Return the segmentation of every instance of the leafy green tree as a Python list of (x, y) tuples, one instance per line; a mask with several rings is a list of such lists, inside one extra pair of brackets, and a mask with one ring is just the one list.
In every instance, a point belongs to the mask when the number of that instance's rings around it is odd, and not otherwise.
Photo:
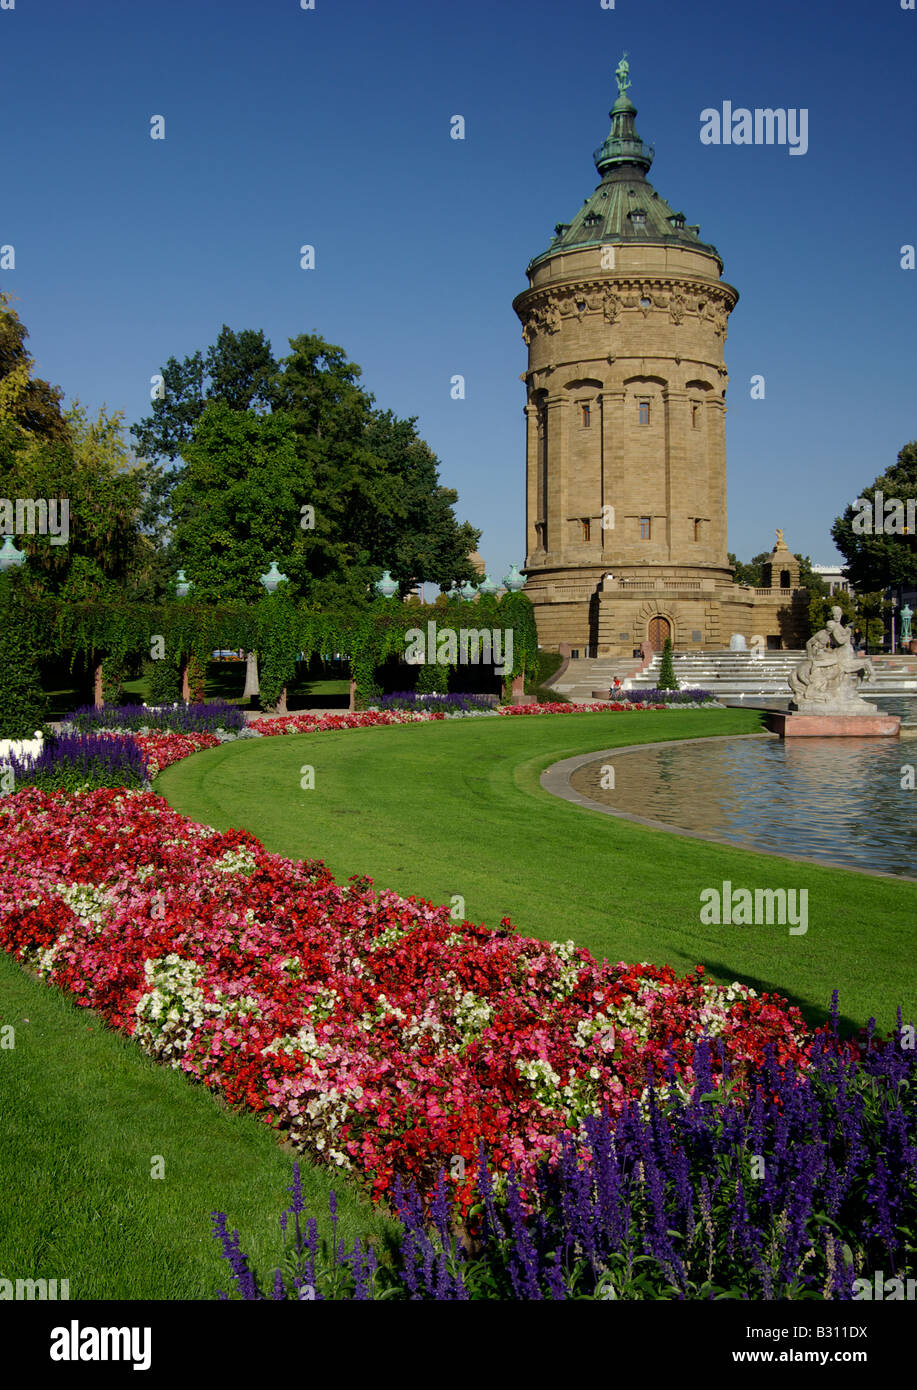
[(810, 635), (824, 628), (831, 614), (831, 609), (836, 606), (841, 609), (843, 622), (847, 625), (853, 624), (856, 629), (858, 622), (858, 617), (855, 602), (852, 596), (845, 591), (839, 591), (832, 595), (828, 594), (811, 593), (808, 608)]
[(754, 557), (749, 564), (739, 561), (733, 553), (728, 554), (728, 563), (734, 571), (734, 582), (753, 588), (760, 587), (762, 583), (762, 568), (769, 555), (766, 551)]
[(911, 441), (902, 448), (895, 463), (859, 495), (869, 503), (869, 513), (873, 514), (876, 492), (883, 493), (883, 504), (879, 507), (884, 529), (879, 534), (865, 528), (862, 518), (864, 508), (849, 504), (833, 524), (831, 533), (837, 547), (845, 558), (847, 572), (855, 589), (863, 594), (901, 585), (917, 585), (917, 537), (914, 530), (896, 531), (888, 528), (896, 523), (886, 512), (885, 503), (896, 500), (904, 504), (904, 519), (906, 524), (908, 500), (917, 500), (917, 441)]
[(481, 532), (467, 522), (457, 523), (453, 510), (459, 494), (439, 483), (437, 457), (416, 431), (416, 416), (403, 421), (389, 411), (374, 413), (365, 436), (371, 451), (385, 461), (393, 486), (397, 485), (400, 505), (379, 517), (375, 538), (379, 562), (401, 578), (403, 594), (411, 583), (436, 582), (444, 588), (453, 581), (475, 581), (478, 577), (468, 557), (479, 543)]
[(194, 585), (193, 597), (206, 602), (253, 601), (264, 595), (258, 578), (274, 559), (289, 579), (296, 596), (307, 597), (310, 587), (304, 531), (301, 527), (301, 498), (311, 490), (311, 476), (298, 451), (288, 415), (281, 412), (262, 416), (251, 410), (237, 411), (222, 402), (210, 402), (198, 422), (192, 441), (184, 446), (185, 469), (173, 495), (173, 541), (170, 559), (185, 570)]
[(871, 592), (857, 593), (855, 601), (857, 629), (863, 636), (867, 651), (883, 646), (885, 634), (885, 621), (891, 612), (892, 605), (885, 600), (883, 589)]
[[(183, 474), (183, 465), (179, 460), (185, 445), (191, 442), (197, 423), (209, 402), (221, 402), (238, 411), (265, 410), (272, 404), (277, 365), (268, 342), (261, 331), (245, 330), (237, 333), (224, 324), (215, 343), (203, 355), (199, 350), (179, 361), (172, 355), (161, 370), (160, 394), (153, 399), (151, 414), (135, 424), (131, 432), (144, 462), (141, 524), (155, 551), (163, 551), (169, 539), (171, 494)], [(164, 577), (160, 569), (154, 574), (161, 595)]]
[(236, 333), (224, 324), (215, 343), (208, 348), (206, 355), (198, 351), (179, 362), (173, 355), (161, 370), (162, 395), (153, 399), (152, 413), (133, 426), (132, 433), (137, 442), (138, 452), (148, 459), (174, 461), (182, 452), (183, 446), (192, 440), (195, 426), (209, 401), (223, 402), (234, 410), (245, 411), (252, 407), (268, 407), (272, 402), (277, 365), (268, 342), (261, 331), (246, 330)]
[(24, 345), (29, 333), (12, 307), (10, 295), (0, 291), (0, 425), (12, 427), (13, 436), (20, 433), (42, 440), (66, 440), (67, 426), (61, 408), (62, 390), (33, 375), (34, 362)]
[(58, 535), (17, 535), (17, 546), (27, 554), (27, 574), (35, 591), (59, 594), (70, 599), (117, 598), (136, 589), (149, 556), (142, 542), (139, 526), (141, 479), (124, 436), (122, 412), (108, 413), (104, 406), (92, 419), (78, 401), (64, 414), (65, 435), (43, 438), (26, 433), (4, 434), (0, 451), (0, 493), (7, 498), (56, 500)]
[[(319, 606), (364, 603), (370, 586), (388, 567), (406, 590), (411, 581), (449, 583), (475, 577), (467, 558), (481, 533), (453, 515), (457, 494), (439, 484), (437, 458), (416, 432), (416, 422), (374, 409), (372, 396), (360, 385), (361, 369), (338, 347), (311, 333), (290, 339), (290, 352), (273, 369), (261, 334), (232, 334), (225, 328), (216, 347), (171, 366), (178, 396), (156, 404), (155, 417), (133, 428), (142, 446), (180, 453), (181, 461), (167, 477), (151, 481), (144, 521), (170, 551), (170, 566), (183, 565), (201, 597), (242, 595), (231, 574), (247, 569), (246, 588), (256, 585), (262, 556), (276, 560), (291, 581), (290, 592)], [(257, 481), (246, 482), (247, 449), (255, 450)], [(234, 432), (230, 417), (246, 422)]]

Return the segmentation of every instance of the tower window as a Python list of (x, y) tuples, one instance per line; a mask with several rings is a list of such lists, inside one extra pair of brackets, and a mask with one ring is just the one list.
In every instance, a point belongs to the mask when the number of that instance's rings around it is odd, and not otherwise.
[(639, 421), (640, 425), (649, 425), (650, 421), (650, 401), (639, 401)]
[(582, 404), (582, 423), (583, 427), (590, 427), (591, 423), (591, 409), (589, 404)]
[(693, 526), (693, 538), (695, 542), (701, 541), (701, 519), (694, 519)]
[(581, 522), (582, 528), (582, 540), (589, 543), (591, 535), (591, 526), (590, 519), (584, 517)]
[(696, 429), (698, 428), (699, 408), (697, 404), (692, 403), (691, 410), (691, 414), (692, 428)]
[(651, 518), (648, 516), (641, 516), (639, 520), (640, 526), (640, 536), (641, 540), (649, 540), (651, 537)]

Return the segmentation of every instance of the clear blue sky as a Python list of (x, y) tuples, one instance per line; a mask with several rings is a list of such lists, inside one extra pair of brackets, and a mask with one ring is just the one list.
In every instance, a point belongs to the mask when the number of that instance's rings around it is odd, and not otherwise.
[[(719, 251), (740, 297), (726, 343), (730, 549), (744, 558), (769, 547), (778, 524), (792, 549), (832, 563), (831, 520), (917, 433), (917, 272), (901, 270), (899, 247), (917, 241), (917, 15), (894, 0), (774, 0), (765, 6), (726, 0), (620, 0), (608, 11), (596, 0), (320, 0), (310, 12), (291, 0), (19, 0), (1, 14), (3, 169), (0, 243), (15, 245), (16, 269), (0, 275), (28, 329), (39, 372), (94, 409), (104, 402), (132, 422), (149, 411), (149, 378), (167, 358), (206, 348), (222, 326), (264, 329), (279, 356), (292, 335), (312, 330), (347, 349), (380, 406), (411, 416), (442, 461), (442, 480), (460, 491), (458, 514), (484, 530), (480, 549), (496, 578), (523, 558), (524, 346), (510, 301), (526, 284), (524, 269), (599, 182), (590, 155), (607, 134), (617, 60), (628, 49), (638, 130), (657, 150), (650, 181)], [(807, 108), (810, 148), (802, 158), (781, 147), (702, 146), (699, 113), (726, 100), (735, 106)], [(302, 243), (316, 246), (316, 270), (298, 267)], [(750, 400), (749, 378), (766, 376), (766, 400)], [(166, 117), (166, 140), (150, 140), (151, 116)], [(449, 398), (454, 373), (466, 377), (466, 400)], [(452, 115), (466, 117), (466, 140), (450, 139)]]

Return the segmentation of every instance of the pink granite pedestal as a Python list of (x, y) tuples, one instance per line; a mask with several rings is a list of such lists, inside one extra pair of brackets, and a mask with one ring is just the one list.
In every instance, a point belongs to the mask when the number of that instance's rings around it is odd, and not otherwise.
[(852, 715), (830, 714), (816, 715), (782, 711), (767, 711), (765, 721), (768, 729), (783, 738), (798, 737), (870, 737), (874, 736), (895, 737), (900, 733), (901, 720), (900, 716), (880, 714)]

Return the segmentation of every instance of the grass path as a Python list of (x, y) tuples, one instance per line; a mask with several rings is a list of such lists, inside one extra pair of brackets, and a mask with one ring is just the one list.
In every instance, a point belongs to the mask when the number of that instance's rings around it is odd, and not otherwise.
[[(574, 940), (602, 958), (670, 963), (681, 973), (703, 963), (715, 979), (783, 993), (817, 1023), (824, 1021), (833, 988), (840, 989), (842, 1017), (855, 1028), (874, 1014), (884, 1028), (891, 1027), (898, 1002), (911, 1017), (917, 1010), (914, 966), (916, 886), (695, 841), (581, 809), (549, 795), (538, 785), (541, 770), (560, 758), (626, 743), (755, 731), (760, 725), (757, 711), (722, 710), (504, 718), (282, 737), (225, 745), (171, 766), (157, 780), (156, 790), (189, 817), (221, 829), (244, 826), (273, 850), (291, 858), (322, 858), (339, 880), (365, 872), (380, 886), (446, 903), (460, 895), (466, 917), (495, 926), (505, 914), (524, 934)], [(790, 936), (786, 926), (712, 926), (699, 922), (700, 891), (727, 880), (736, 887), (809, 889), (809, 929), (805, 936)], [(315, 790), (301, 789), (302, 766), (315, 768)]]

